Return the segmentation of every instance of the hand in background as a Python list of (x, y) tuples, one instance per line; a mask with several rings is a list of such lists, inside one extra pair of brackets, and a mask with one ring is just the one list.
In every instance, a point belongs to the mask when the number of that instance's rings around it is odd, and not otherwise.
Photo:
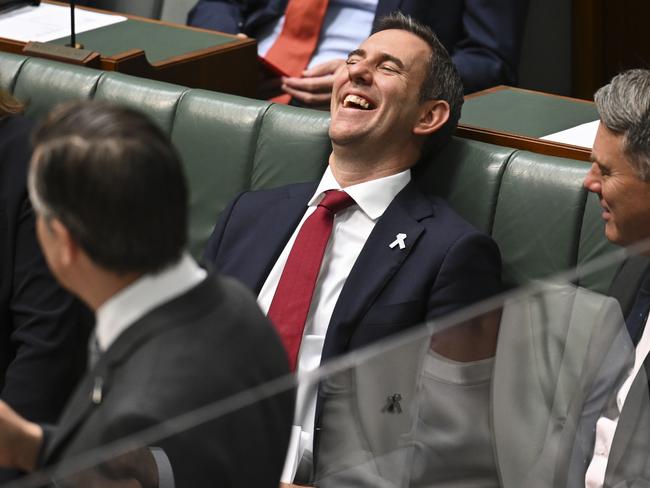
[(290, 95), (295, 99), (302, 104), (313, 107), (326, 106), (330, 103), (334, 78), (334, 72), (345, 64), (344, 59), (335, 59), (317, 65), (303, 72), (302, 77), (286, 77), (282, 79), (282, 90)]

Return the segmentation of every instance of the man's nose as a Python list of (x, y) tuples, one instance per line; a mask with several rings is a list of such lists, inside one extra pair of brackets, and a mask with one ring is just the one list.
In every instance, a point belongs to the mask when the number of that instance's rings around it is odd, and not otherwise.
[(589, 191), (600, 194), (602, 189), (600, 171), (598, 166), (596, 163), (592, 163), (590, 170), (584, 179), (583, 186)]
[(362, 60), (348, 65), (348, 71), (350, 80), (358, 84), (366, 85), (371, 83), (372, 78), (372, 74), (370, 68), (366, 60)]

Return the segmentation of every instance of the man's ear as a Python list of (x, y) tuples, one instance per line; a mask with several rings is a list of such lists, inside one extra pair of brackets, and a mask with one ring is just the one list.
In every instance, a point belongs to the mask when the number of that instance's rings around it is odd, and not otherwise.
[(448, 121), (450, 114), (450, 108), (448, 102), (441, 100), (429, 100), (423, 104), (420, 117), (413, 130), (413, 133), (417, 135), (428, 135), (438, 130)]
[(74, 263), (77, 258), (80, 249), (77, 243), (65, 225), (58, 218), (51, 218), (47, 224), (51, 233), (52, 233), (58, 244), (56, 248), (59, 255), (59, 262), (66, 267)]

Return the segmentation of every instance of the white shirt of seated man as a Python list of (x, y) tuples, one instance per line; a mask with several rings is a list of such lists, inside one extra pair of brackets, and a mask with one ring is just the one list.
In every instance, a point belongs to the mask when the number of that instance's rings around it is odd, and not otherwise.
[(585, 488), (603, 488), (608, 461), (612, 445), (622, 410), (630, 389), (646, 358), (650, 352), (650, 324), (646, 323), (642, 336), (636, 347), (634, 363), (616, 395), (616, 408), (605, 413), (598, 420), (596, 426), (595, 439), (593, 455), (585, 476)]

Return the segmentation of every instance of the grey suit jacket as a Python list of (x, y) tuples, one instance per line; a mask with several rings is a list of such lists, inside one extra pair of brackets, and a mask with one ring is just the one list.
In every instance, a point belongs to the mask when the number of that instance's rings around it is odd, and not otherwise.
[(618, 386), (634, 353), (618, 303), (612, 298), (566, 284), (547, 284), (541, 293), (514, 300), (504, 308), (493, 380), (494, 445), (503, 486), (535, 486), (544, 487), (567, 486), (584, 486), (584, 475), (593, 450), (595, 424), (612, 393)]
[[(194, 288), (148, 313), (129, 327), (106, 352), (84, 379), (66, 409), (58, 426), (44, 448), (45, 465), (71, 460), (80, 454), (93, 455), (91, 450), (155, 426), (159, 429), (155, 442), (150, 438), (133, 448), (155, 445), (163, 449), (169, 459), (177, 488), (266, 486), (277, 488), (287, 446), (293, 411), (293, 392), (289, 391), (250, 404), (219, 416), (208, 413), (203, 421), (189, 429), (187, 424), (161, 423), (244, 391), (289, 373), (285, 354), (272, 328), (258, 309), (254, 298), (240, 285), (227, 278), (209, 277)], [(141, 467), (142, 451), (136, 449), (124, 460), (111, 459), (114, 453), (109, 451), (106, 466), (130, 464)], [(92, 462), (105, 461), (104, 455), (97, 455)], [(256, 469), (241, 469), (252, 465)]]
[[(428, 337), (424, 335), (383, 353), (344, 373), (334, 376), (323, 385), (323, 416), (317, 480), (321, 486), (375, 486), (390, 487), (435, 486), (494, 486), (498, 481), (501, 486), (514, 488), (536, 486), (542, 487), (571, 486), (577, 480), (584, 482), (585, 463), (593, 446), (593, 428), (600, 412), (618, 382), (633, 351), (617, 301), (580, 288), (566, 285), (545, 284), (536, 294), (515, 295), (504, 303), (492, 378), (492, 398), (476, 396), (484, 405), (454, 405), (439, 398), (422, 398), (428, 392), (422, 387), (423, 363), (429, 344)], [(458, 445), (473, 435), (425, 439), (417, 430), (437, 419), (418, 418), (435, 411), (438, 418), (444, 405), (449, 409), (472, 409), (478, 423), (482, 408), (491, 418), (491, 443)], [(453, 450), (466, 458), (467, 473), (464, 481), (462, 474), (443, 476), (427, 479), (413, 478), (414, 448), (421, 449), (422, 442), (429, 443), (439, 451)], [(388, 414), (382, 407), (391, 393), (400, 392), (401, 413)], [(492, 455), (496, 469), (492, 477), (488, 471)], [(469, 421), (464, 430), (470, 433), (478, 427)], [(432, 408), (422, 408), (424, 401), (431, 402)]]

